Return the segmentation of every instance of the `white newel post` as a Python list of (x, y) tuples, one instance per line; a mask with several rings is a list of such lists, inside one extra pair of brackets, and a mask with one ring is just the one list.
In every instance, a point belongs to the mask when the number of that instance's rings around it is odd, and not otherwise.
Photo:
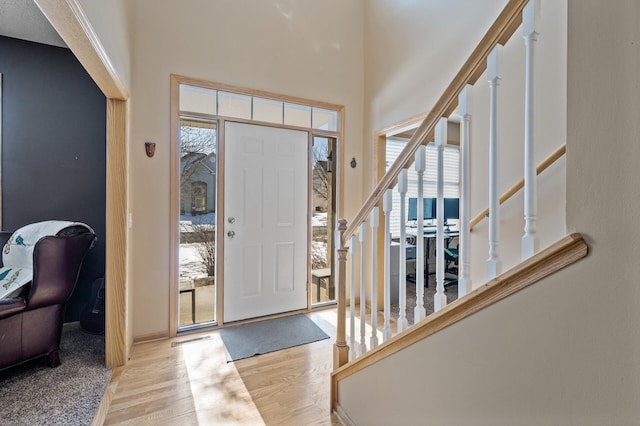
[(435, 144), (437, 152), (436, 202), (437, 211), (436, 216), (436, 292), (434, 295), (434, 313), (445, 307), (447, 303), (446, 295), (444, 290), (445, 268), (444, 250), (445, 246), (444, 241), (444, 148), (447, 143), (447, 118), (441, 118), (438, 122), (435, 129)]
[(378, 344), (377, 327), (377, 260), (378, 256), (377, 249), (377, 229), (379, 225), (379, 212), (378, 207), (374, 207), (370, 214), (371, 240), (371, 328), (372, 328), (370, 340), (370, 349), (376, 348)]
[(360, 355), (367, 353), (366, 338), (366, 292), (365, 269), (366, 262), (365, 257), (366, 232), (367, 228), (366, 223), (362, 223), (359, 228), (360, 254)]
[(470, 239), (470, 175), (470, 124), (472, 112), (472, 85), (466, 85), (460, 93), (458, 107), (461, 118), (460, 127), (460, 147), (461, 169), (460, 194), (459, 248), (459, 257), (458, 298), (463, 297), (471, 291), (472, 285), (470, 274), (470, 257), (471, 252)]
[(383, 337), (383, 342), (391, 338), (392, 334), (390, 324), (391, 271), (391, 261), (390, 257), (391, 243), (391, 232), (390, 219), (392, 208), (392, 189), (387, 189), (384, 194), (383, 199), (383, 209), (385, 218), (384, 231), (384, 314)]
[(408, 183), (408, 170), (403, 168), (398, 177), (398, 189), (400, 196), (400, 236), (399, 269), (399, 314), (397, 326), (398, 333), (402, 331), (408, 327), (408, 323), (406, 315), (406, 195)]
[(350, 265), (350, 331), (349, 360), (351, 361), (357, 357), (355, 334), (355, 310), (356, 306), (355, 275), (355, 257), (357, 250), (357, 240), (355, 234), (350, 237), (349, 249)]
[(491, 280), (501, 273), (502, 266), (499, 256), (499, 230), (500, 222), (498, 184), (498, 136), (497, 132), (498, 128), (498, 88), (501, 78), (501, 65), (502, 45), (496, 45), (489, 55), (487, 61), (487, 75), (490, 91), (490, 115), (489, 138), (489, 257), (486, 263), (486, 274), (487, 280)]
[(530, 0), (523, 10), (523, 35), (526, 51), (525, 80), (524, 157), (524, 211), (525, 221), (524, 234), (522, 238), (521, 253), (522, 260), (527, 259), (537, 252), (539, 243), (536, 230), (537, 210), (537, 189), (535, 156), (534, 133), (534, 48), (538, 34), (536, 26), (539, 21), (540, 5), (540, 0)]
[(424, 208), (423, 201), (424, 197), (423, 190), (423, 178), (425, 169), (426, 157), (426, 150), (424, 146), (420, 146), (416, 152), (415, 157), (415, 167), (418, 179), (417, 184), (417, 216), (416, 239), (416, 269), (415, 273), (416, 277), (416, 305), (414, 309), (414, 325), (426, 317), (426, 311), (424, 305), (424, 290), (425, 268), (429, 266), (425, 264), (425, 250), (423, 230)]

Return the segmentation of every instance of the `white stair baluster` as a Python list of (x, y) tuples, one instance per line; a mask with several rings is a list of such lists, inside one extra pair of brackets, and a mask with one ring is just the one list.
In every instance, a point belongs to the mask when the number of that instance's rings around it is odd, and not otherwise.
[(534, 65), (534, 48), (538, 34), (536, 26), (539, 21), (540, 5), (540, 0), (530, 0), (523, 10), (523, 37), (525, 42), (526, 52), (525, 81), (524, 156), (524, 210), (525, 222), (524, 233), (521, 243), (521, 257), (523, 261), (537, 252), (539, 243), (536, 230), (537, 210), (537, 192), (534, 135), (534, 81), (533, 77)]
[(447, 143), (447, 118), (441, 118), (436, 125), (435, 134), (435, 144), (437, 152), (437, 160), (436, 195), (437, 199), (436, 204), (437, 209), (436, 218), (436, 292), (434, 295), (434, 313), (445, 307), (447, 303), (447, 298), (444, 289), (445, 270), (444, 235), (444, 148)]
[(377, 231), (379, 224), (379, 214), (378, 207), (374, 207), (370, 214), (371, 240), (371, 328), (372, 328), (370, 340), (370, 348), (372, 349), (376, 348), (378, 344), (377, 327), (377, 260), (378, 256), (377, 243)]
[(408, 178), (408, 170), (403, 168), (398, 177), (398, 189), (400, 196), (400, 231), (399, 264), (399, 273), (398, 277), (399, 281), (399, 313), (397, 329), (399, 333), (408, 327), (408, 322), (406, 316), (406, 197)]
[(460, 147), (461, 169), (460, 194), (459, 248), (458, 269), (458, 299), (471, 292), (472, 284), (470, 274), (470, 256), (471, 252), (470, 241), (470, 230), (469, 226), (470, 216), (470, 126), (472, 107), (472, 85), (466, 85), (461, 92), (459, 96), (459, 113), (461, 117), (460, 128)]
[(390, 309), (391, 287), (391, 261), (390, 257), (391, 245), (391, 234), (390, 217), (392, 209), (392, 201), (393, 189), (386, 189), (383, 199), (383, 210), (385, 218), (384, 231), (384, 313), (383, 336), (383, 342), (391, 338), (392, 334), (390, 324)]
[(499, 256), (499, 233), (500, 221), (498, 185), (498, 136), (497, 132), (498, 128), (498, 88), (501, 78), (501, 67), (502, 45), (497, 44), (490, 53), (487, 60), (487, 75), (490, 91), (490, 115), (489, 138), (489, 257), (486, 263), (486, 276), (487, 280), (491, 280), (502, 272), (502, 265)]
[(366, 340), (366, 292), (365, 269), (366, 262), (365, 261), (365, 255), (366, 233), (367, 228), (366, 223), (362, 223), (359, 228), (360, 254), (360, 355), (364, 355), (367, 351)]
[(423, 191), (423, 180), (426, 160), (425, 155), (425, 147), (421, 145), (416, 152), (415, 157), (415, 168), (418, 176), (417, 187), (417, 216), (416, 239), (416, 305), (414, 311), (414, 325), (426, 317), (426, 311), (424, 305), (424, 290), (425, 268), (429, 266), (425, 264), (425, 251), (423, 223), (424, 215), (424, 207), (423, 202), (424, 196)]
[(350, 259), (350, 344), (349, 357), (350, 361), (355, 359), (357, 355), (355, 335), (355, 305), (356, 301), (355, 280), (355, 257), (357, 250), (357, 240), (355, 234), (350, 237), (349, 249)]

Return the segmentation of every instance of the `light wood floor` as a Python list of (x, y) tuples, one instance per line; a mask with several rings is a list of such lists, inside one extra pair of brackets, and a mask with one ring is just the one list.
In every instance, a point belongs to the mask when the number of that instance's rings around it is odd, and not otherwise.
[[(336, 316), (335, 309), (315, 312), (308, 315), (332, 338), (227, 364), (219, 331), (182, 336), (174, 339), (138, 344), (134, 348), (131, 360), (126, 366), (116, 369), (94, 420), (94, 424), (114, 425), (140, 424), (171, 425), (339, 425), (338, 421), (330, 412), (329, 389)], [(186, 341), (200, 337), (205, 338), (171, 347), (172, 342)]]

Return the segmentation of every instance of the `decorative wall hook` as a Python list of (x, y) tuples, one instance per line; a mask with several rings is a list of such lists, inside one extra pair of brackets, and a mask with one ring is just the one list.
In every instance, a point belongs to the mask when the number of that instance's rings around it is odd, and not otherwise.
[(156, 143), (152, 142), (145, 142), (145, 148), (146, 154), (149, 158), (153, 157), (155, 153)]
[(357, 164), (355, 157), (353, 157), (350, 163), (351, 168), (356, 168)]

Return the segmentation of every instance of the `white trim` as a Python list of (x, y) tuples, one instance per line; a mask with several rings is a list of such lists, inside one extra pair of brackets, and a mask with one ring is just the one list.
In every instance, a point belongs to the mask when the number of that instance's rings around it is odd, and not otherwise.
[[(123, 100), (129, 99), (129, 91), (118, 74), (84, 10), (78, 0), (35, 0), (36, 4), (64, 41), (108, 98)], [(94, 59), (98, 58), (100, 64)], [(103, 69), (98, 69), (101, 64)]]

